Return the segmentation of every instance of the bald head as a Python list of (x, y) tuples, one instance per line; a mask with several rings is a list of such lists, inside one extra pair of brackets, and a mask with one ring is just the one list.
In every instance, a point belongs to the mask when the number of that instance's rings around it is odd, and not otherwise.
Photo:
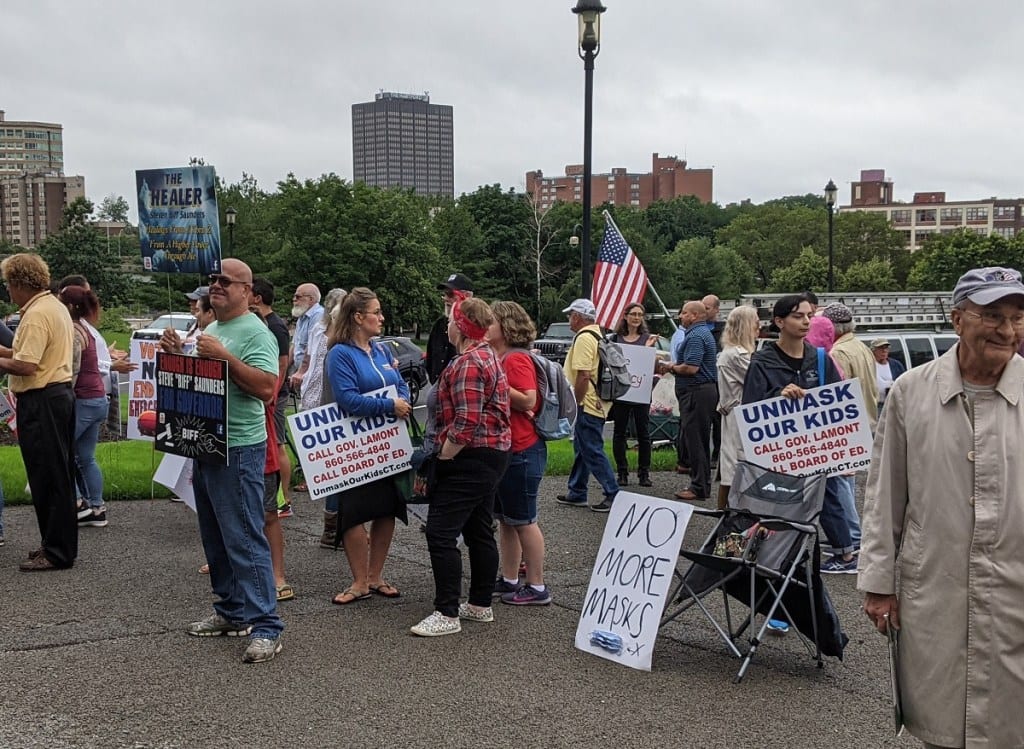
[(706, 317), (706, 308), (702, 302), (694, 301), (685, 303), (683, 310), (692, 315), (698, 320), (703, 321)]
[(253, 279), (251, 268), (245, 262), (232, 258), (227, 258), (222, 261), (222, 269), (223, 273), (232, 279), (244, 283), (251, 284)]
[(720, 312), (720, 299), (716, 296), (710, 294), (702, 298), (701, 302), (705, 308), (706, 312), (706, 319), (712, 321), (717, 320)]
[(309, 283), (303, 283), (296, 288), (296, 295), (306, 295), (314, 304), (320, 302), (321, 298), (321, 292), (315, 284)]

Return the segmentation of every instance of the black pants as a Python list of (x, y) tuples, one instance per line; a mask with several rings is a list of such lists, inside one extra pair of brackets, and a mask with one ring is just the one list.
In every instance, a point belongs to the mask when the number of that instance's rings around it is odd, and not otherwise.
[(624, 402), (615, 402), (612, 407), (611, 414), (614, 423), (613, 438), (613, 453), (618, 472), (623, 473), (628, 472), (627, 447), (626, 437), (629, 422), (632, 418), (638, 443), (638, 468), (640, 472), (645, 473), (649, 471), (651, 463), (651, 453), (652, 445), (649, 430), (649, 421), (650, 405)]
[(492, 527), (494, 500), (498, 485), (509, 463), (511, 453), (485, 448), (465, 448), (451, 461), (436, 460), (436, 484), (430, 495), (430, 506), (426, 527), (426, 536), (435, 584), (435, 609), (452, 618), (458, 615), (462, 578), (462, 557), (457, 545), (457, 537), (461, 533), (468, 550), (471, 569), (468, 602), (484, 608), (491, 605), (499, 558)]
[(684, 426), (686, 419), (686, 391), (676, 386), (675, 393), (678, 402), (680, 415), (675, 444), (677, 453), (677, 464), (680, 466), (689, 466), (690, 462), (684, 435)]
[(709, 497), (711, 489), (710, 458), (711, 427), (714, 412), (717, 408), (718, 396), (716, 383), (710, 382), (691, 386), (685, 393), (681, 406), (684, 438), (690, 463), (691, 475), (690, 489), (700, 497)]
[(71, 567), (77, 557), (78, 535), (74, 471), (73, 438), (75, 419), (74, 411), (75, 399), (70, 384), (59, 384), (17, 394), (17, 412), (19, 444), (28, 479), (44, 552), (50, 562), (59, 567)]

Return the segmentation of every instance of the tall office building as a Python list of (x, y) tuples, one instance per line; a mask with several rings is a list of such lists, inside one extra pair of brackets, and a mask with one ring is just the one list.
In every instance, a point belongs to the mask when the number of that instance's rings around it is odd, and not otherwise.
[(63, 216), (63, 209), (77, 197), (84, 197), (84, 176), (64, 176), (62, 129), (60, 124), (29, 121), (6, 121), (4, 110), (0, 110), (0, 238), (27, 248), (34, 248), (48, 236), (59, 229)]
[(453, 108), (448, 105), (431, 104), (429, 96), (386, 92), (377, 93), (374, 101), (354, 104), (352, 108), (353, 178), (372, 186), (412, 188), (419, 195), (438, 195), (454, 197)]

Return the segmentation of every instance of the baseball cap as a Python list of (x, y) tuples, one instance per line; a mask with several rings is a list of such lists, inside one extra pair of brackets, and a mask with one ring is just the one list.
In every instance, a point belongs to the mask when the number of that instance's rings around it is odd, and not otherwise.
[(841, 303), (832, 303), (825, 307), (822, 314), (834, 323), (848, 323), (853, 321), (853, 314), (849, 307)]
[(575, 312), (589, 319), (596, 319), (596, 308), (591, 300), (584, 298), (578, 298), (571, 303), (568, 307), (562, 310), (563, 313)]
[(870, 341), (870, 347), (872, 350), (883, 347), (887, 347), (891, 345), (889, 340), (883, 337), (884, 338), (877, 338)]
[(976, 304), (984, 306), (1011, 295), (1024, 295), (1024, 286), (1020, 272), (1014, 269), (999, 267), (986, 267), (968, 271), (959, 278), (953, 292), (953, 305), (956, 306), (968, 299)]
[(199, 286), (192, 292), (186, 294), (187, 298), (193, 301), (199, 300), (200, 298), (209, 294), (209, 286)]
[(453, 291), (465, 291), (472, 292), (474, 291), (472, 282), (465, 275), (458, 273), (453, 273), (444, 281), (438, 284), (437, 287), (440, 291), (446, 289)]

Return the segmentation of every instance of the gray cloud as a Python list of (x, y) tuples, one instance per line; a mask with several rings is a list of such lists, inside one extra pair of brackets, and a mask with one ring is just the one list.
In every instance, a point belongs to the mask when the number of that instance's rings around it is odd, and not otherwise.
[[(10, 118), (63, 122), (67, 170), (86, 175), (88, 193), (96, 199), (112, 192), (132, 197), (134, 169), (175, 165), (201, 155), (229, 182), (249, 171), (267, 188), (291, 171), (304, 178), (332, 171), (351, 178), (350, 104), (371, 99), (378, 89), (431, 93), (432, 100), (455, 107), (456, 189), (461, 192), (491, 183), (522, 187), (525, 170), (539, 168), (551, 175), (582, 159), (583, 69), (576, 53), (572, 0), (525, 0), (505, 6), (471, 0), (332, 3), (304, 0), (287, 4), (226, 0), (192, 8), (140, 5), (123, 0), (7, 4), (0, 30), (0, 105)], [(721, 0), (702, 4), (643, 0), (608, 0), (595, 76), (594, 170), (648, 170), (652, 152), (685, 156), (693, 167), (715, 166), (715, 199), (722, 203), (818, 191), (830, 177), (840, 185), (843, 199), (862, 168), (885, 168), (902, 200), (921, 190), (946, 190), (951, 199), (1018, 196), (1022, 161), (1016, 134), (1024, 109), (1013, 85), (1022, 60), (1018, 39), (1024, 22), (1010, 3), (982, 0), (967, 6), (919, 1), (829, 5), (800, 0)]]

